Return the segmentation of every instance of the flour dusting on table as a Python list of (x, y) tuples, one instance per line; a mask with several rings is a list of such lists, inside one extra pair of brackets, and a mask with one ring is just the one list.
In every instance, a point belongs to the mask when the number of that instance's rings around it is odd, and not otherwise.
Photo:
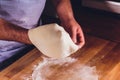
[(43, 62), (38, 64), (36, 68), (34, 70), (31, 77), (32, 77), (32, 80), (98, 80), (98, 75), (96, 71), (96, 68), (94, 67), (90, 67), (85, 65), (79, 64), (74, 64), (77, 60), (73, 58), (68, 57), (68, 58), (57, 59), (45, 58), (44, 58)]

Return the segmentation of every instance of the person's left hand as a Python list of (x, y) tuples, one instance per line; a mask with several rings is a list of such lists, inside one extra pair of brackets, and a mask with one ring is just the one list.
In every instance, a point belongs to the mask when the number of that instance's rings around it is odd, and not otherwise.
[(62, 22), (61, 24), (64, 28), (69, 34), (74, 43), (79, 46), (79, 48), (83, 47), (84, 43), (85, 45), (85, 41), (84, 37), (83, 32), (80, 25), (74, 20), (66, 22)]

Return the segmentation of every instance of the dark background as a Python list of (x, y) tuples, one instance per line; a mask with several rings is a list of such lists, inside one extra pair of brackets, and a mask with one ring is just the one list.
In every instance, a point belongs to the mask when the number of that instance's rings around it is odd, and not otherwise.
[[(120, 15), (118, 14), (113, 13), (105, 11), (95, 9), (84, 7), (81, 5), (81, 0), (71, 0), (72, 7), (73, 9), (74, 15), (76, 19), (81, 26), (85, 34), (93, 35), (94, 36), (105, 39), (110, 40), (116, 42), (120, 42)], [(45, 11), (44, 9), (43, 22), (44, 20), (45, 24), (47, 23), (51, 23), (55, 22), (60, 23), (58, 18), (56, 18), (56, 15), (55, 10), (51, 2), (49, 1), (51, 0), (48, 0), (46, 6)]]

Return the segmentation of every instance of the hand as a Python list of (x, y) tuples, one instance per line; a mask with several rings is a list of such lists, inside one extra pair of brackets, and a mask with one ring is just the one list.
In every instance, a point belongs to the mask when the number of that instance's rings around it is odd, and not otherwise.
[(83, 32), (80, 25), (74, 20), (66, 22), (62, 22), (61, 24), (64, 28), (69, 34), (74, 43), (79, 46), (79, 48), (83, 47), (84, 43), (85, 45), (85, 41), (84, 37)]

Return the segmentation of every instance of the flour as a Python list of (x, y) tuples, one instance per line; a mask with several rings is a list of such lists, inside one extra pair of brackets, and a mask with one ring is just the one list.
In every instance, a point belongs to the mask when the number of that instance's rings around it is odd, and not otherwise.
[(45, 58), (41, 64), (40, 62), (33, 72), (32, 77), (33, 80), (98, 80), (98, 76), (96, 72), (96, 68), (94, 67), (90, 67), (85, 65), (79, 64), (74, 64), (78, 61), (77, 60), (69, 57), (68, 58), (56, 59), (47, 58), (47, 59)]
[(21, 79), (22, 80), (32, 80), (32, 76), (30, 75), (24, 75), (20, 77)]

